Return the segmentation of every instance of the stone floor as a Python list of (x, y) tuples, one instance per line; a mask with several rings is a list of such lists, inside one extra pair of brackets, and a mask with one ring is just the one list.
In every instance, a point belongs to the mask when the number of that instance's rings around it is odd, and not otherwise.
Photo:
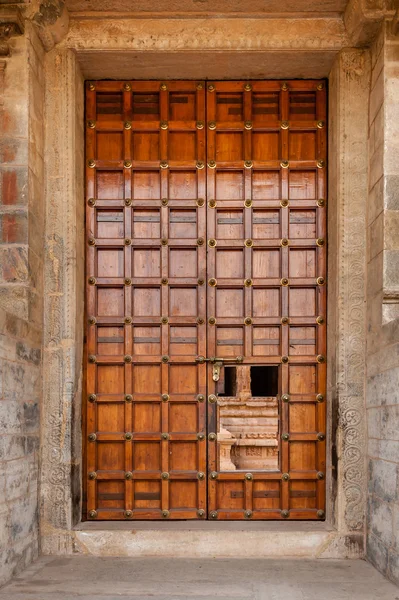
[(222, 559), (208, 560), (149, 558), (142, 559), (120, 558), (101, 558), (90, 556), (48, 557), (42, 558), (0, 591), (0, 600), (219, 600), (223, 599), (262, 600), (399, 600), (399, 589), (387, 581), (367, 562), (360, 560), (284, 560)]

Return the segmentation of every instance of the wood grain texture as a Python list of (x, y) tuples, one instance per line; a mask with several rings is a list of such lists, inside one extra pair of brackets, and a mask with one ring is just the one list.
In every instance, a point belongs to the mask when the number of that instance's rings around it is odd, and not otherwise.
[[(278, 81), (192, 82), (126, 82), (104, 81), (86, 85), (86, 232), (87, 236), (86, 281), (87, 332), (86, 359), (87, 400), (85, 413), (87, 516), (98, 519), (225, 519), (320, 519), (325, 508), (326, 264), (326, 91), (324, 81)], [(206, 402), (207, 396), (221, 391), (223, 368), (219, 388), (212, 378), (212, 365), (195, 361), (198, 356), (219, 356), (230, 360), (243, 355), (243, 365), (274, 366), (278, 369), (278, 469), (221, 471), (219, 467), (219, 441), (206, 441), (208, 433), (219, 433), (219, 404)]]

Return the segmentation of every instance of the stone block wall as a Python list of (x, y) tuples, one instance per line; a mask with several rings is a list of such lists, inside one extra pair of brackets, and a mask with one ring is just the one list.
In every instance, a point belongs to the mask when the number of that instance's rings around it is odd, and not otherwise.
[(42, 65), (44, 52), (34, 32), (29, 28), (25, 36), (11, 40), (11, 57), (0, 60), (0, 382), (0, 585), (29, 564), (39, 553), (38, 515), (39, 510), (38, 487), (40, 432), (40, 409), (42, 390), (43, 251), (44, 208), (43, 177), (44, 161), (43, 128), (44, 84)]
[(399, 584), (399, 170), (399, 41), (390, 35), (388, 24), (372, 47), (372, 68), (369, 119), (369, 190), (368, 213), (367, 296), (367, 363), (366, 390), (368, 433), (368, 498), (367, 521), (367, 556), (374, 565), (395, 582)]

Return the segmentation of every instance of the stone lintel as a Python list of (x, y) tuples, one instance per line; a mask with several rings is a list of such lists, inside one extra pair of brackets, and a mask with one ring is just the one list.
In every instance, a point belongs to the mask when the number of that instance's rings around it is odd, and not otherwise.
[(351, 41), (351, 45), (355, 47), (369, 46), (376, 36), (384, 20), (392, 21), (395, 17), (396, 9), (394, 8), (395, 0), (349, 0), (344, 16), (344, 22), (347, 33)]
[(10, 53), (9, 41), (12, 36), (21, 35), (24, 33), (24, 23), (22, 14), (18, 6), (3, 5), (5, 6), (0, 6), (0, 56), (8, 56)]
[(349, 42), (341, 18), (294, 19), (286, 18), (257, 19), (247, 18), (240, 19), (216, 18), (153, 19), (149, 18), (134, 19), (130, 17), (113, 19), (89, 18), (71, 18), (69, 31), (63, 43), (68, 47), (84, 50), (97, 50), (95, 49), (142, 51), (199, 51), (203, 50), (216, 51), (250, 51), (285, 50), (321, 51), (332, 50), (338, 51)]

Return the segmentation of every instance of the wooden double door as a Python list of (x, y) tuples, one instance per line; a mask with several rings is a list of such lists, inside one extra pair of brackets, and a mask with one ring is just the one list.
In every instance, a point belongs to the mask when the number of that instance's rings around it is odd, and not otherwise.
[(323, 519), (325, 506), (326, 361), (326, 89), (324, 81), (233, 81), (211, 82), (179, 81), (103, 81), (86, 83), (86, 380), (84, 435), (86, 452), (85, 513), (89, 519)]

